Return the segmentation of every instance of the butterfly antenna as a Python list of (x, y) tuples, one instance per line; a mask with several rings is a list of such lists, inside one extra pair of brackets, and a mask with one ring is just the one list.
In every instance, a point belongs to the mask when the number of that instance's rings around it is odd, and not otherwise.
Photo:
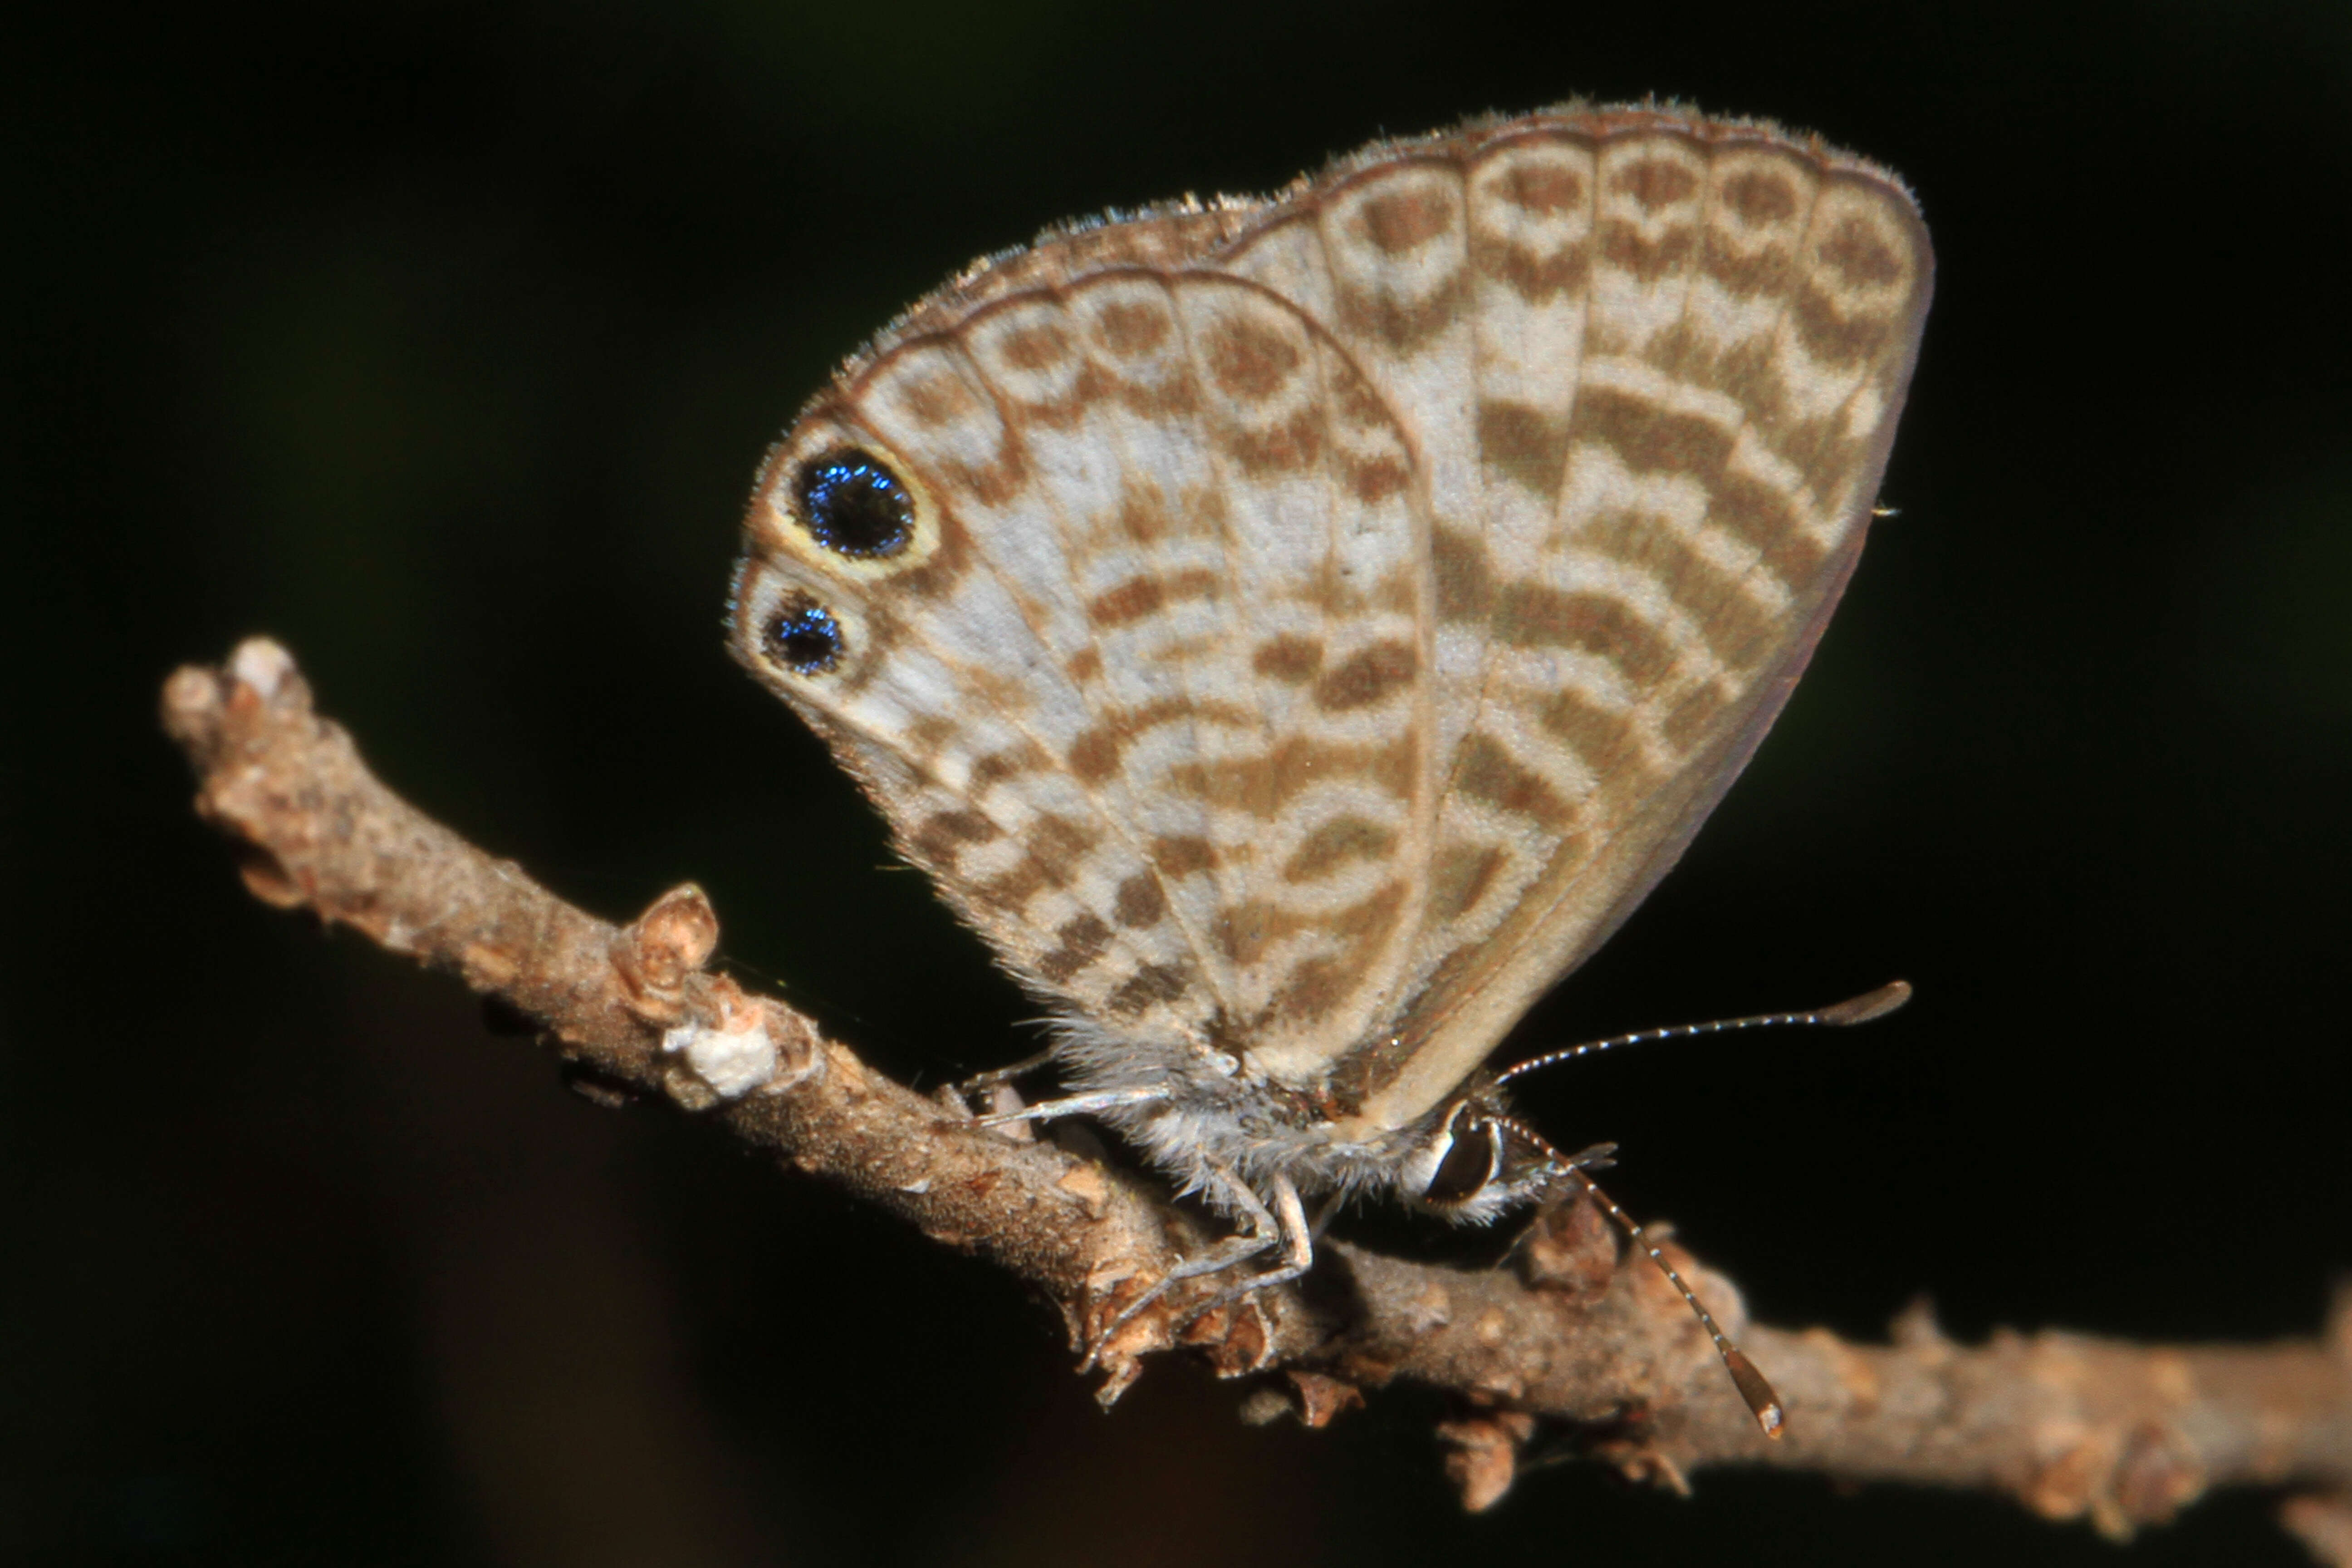
[(1708, 1334), (1735, 1386), (1767, 1437), (1777, 1439), (1785, 1435), (1786, 1411), (1768, 1379), (1736, 1345), (1651, 1238), (1645, 1227), (1636, 1222), (1585, 1173), (1585, 1165), (1606, 1163), (1591, 1157), (1598, 1151), (1566, 1157), (1525, 1125), (1508, 1117), (1495, 1117), (1495, 1125), (1507, 1129), (1547, 1156), (1558, 1169), (1578, 1180), (1583, 1189), (1648, 1257), (1681, 1296)]
[(1832, 1005), (1807, 1011), (1770, 1014), (1647, 1029), (1573, 1046), (1517, 1063), (1502, 1072), (1496, 1080), (1497, 1086), (1536, 1070), (1620, 1047), (1664, 1039), (1770, 1026), (1850, 1026), (1877, 1019), (1903, 1006), (1913, 994), (1909, 983), (1896, 980), (1870, 992)]

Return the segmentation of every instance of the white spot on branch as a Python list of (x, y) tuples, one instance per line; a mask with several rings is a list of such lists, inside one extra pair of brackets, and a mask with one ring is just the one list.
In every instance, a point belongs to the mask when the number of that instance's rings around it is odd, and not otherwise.
[(281, 682), (296, 669), (291, 654), (281, 645), (268, 637), (247, 638), (234, 650), (230, 662), (230, 672), (236, 681), (252, 688), (265, 700), (274, 697)]
[(673, 1026), (663, 1035), (663, 1051), (679, 1058), (720, 1102), (737, 1100), (769, 1083), (778, 1073), (778, 1051), (758, 1008), (740, 1012), (732, 1021), (747, 1026), (723, 1030), (692, 1022)]

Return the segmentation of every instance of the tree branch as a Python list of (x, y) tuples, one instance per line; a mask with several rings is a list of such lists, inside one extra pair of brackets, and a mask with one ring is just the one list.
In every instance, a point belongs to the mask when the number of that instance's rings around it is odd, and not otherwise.
[[(1621, 1268), (1613, 1233), (1580, 1197), (1546, 1208), (1505, 1268), (1465, 1273), (1328, 1244), (1307, 1290), (1263, 1290), (1247, 1304), (1187, 1318), (1215, 1287), (1174, 1293), (1126, 1324), (1100, 1354), (1106, 1405), (1132, 1383), (1147, 1352), (1188, 1344), (1224, 1376), (1280, 1370), (1287, 1394), (1263, 1389), (1244, 1406), (1252, 1418), (1288, 1409), (1318, 1426), (1376, 1385), (1404, 1378), (1454, 1394), (1463, 1415), (1441, 1427), (1467, 1507), (1486, 1507), (1506, 1491), (1539, 1417), (1570, 1424), (1586, 1450), (1635, 1477), (1678, 1488), (1699, 1467), (1735, 1463), (1997, 1491), (2053, 1520), (2085, 1518), (2111, 1537), (2165, 1520), (2213, 1486), (2298, 1484), (2323, 1495), (2295, 1499), (2287, 1518), (2316, 1554), (2352, 1563), (2342, 1496), (2352, 1491), (2352, 1305), (2338, 1305), (2327, 1339), (2252, 1346), (2146, 1346), (2060, 1332), (1998, 1333), (1983, 1347), (1962, 1347), (1940, 1334), (1923, 1305), (1898, 1318), (1887, 1346), (1748, 1325), (1736, 1289), (1668, 1245), (1670, 1255), (1778, 1387), (1790, 1414), (1786, 1439), (1768, 1444), (1722, 1374), (1707, 1340), (1666, 1282), (1648, 1268)], [(1055, 1301), (1081, 1345), (1208, 1233), (1145, 1182), (1043, 1141), (978, 1128), (961, 1099), (928, 1099), (882, 1077), (793, 1009), (707, 970), (718, 921), (698, 888), (677, 888), (625, 928), (594, 920), (407, 805), (367, 772), (346, 731), (314, 714), (308, 688), (283, 647), (253, 638), (221, 668), (183, 668), (165, 685), (163, 721), (198, 772), (197, 811), (239, 844), (246, 885), (264, 901), (352, 926), (389, 950), (446, 970), (529, 1016), (562, 1059), (594, 1079), (668, 1099), (793, 1165), (904, 1217), (934, 1240), (986, 1257)]]

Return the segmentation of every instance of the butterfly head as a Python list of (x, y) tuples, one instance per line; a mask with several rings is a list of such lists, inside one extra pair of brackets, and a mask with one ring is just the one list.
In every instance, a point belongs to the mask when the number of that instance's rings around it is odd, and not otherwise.
[(1411, 1206), (1456, 1224), (1487, 1224), (1522, 1203), (1535, 1200), (1572, 1168), (1590, 1163), (1581, 1156), (1568, 1160), (1502, 1110), (1498, 1096), (1484, 1087), (1448, 1103), (1433, 1121), (1429, 1131), (1412, 1148), (1400, 1172), (1399, 1185)]

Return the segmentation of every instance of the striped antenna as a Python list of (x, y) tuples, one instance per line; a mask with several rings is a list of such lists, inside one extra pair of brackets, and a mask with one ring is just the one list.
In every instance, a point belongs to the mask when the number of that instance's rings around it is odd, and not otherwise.
[(1497, 1116), (1487, 1119), (1494, 1126), (1507, 1130), (1543, 1153), (1559, 1170), (1578, 1181), (1586, 1192), (1649, 1258), (1681, 1296), (1708, 1334), (1734, 1385), (1768, 1438), (1781, 1438), (1786, 1429), (1786, 1411), (1768, 1379), (1735, 1344), (1650, 1237), (1645, 1228), (1632, 1218), (1585, 1173), (1584, 1166), (1610, 1163), (1592, 1157), (1598, 1150), (1567, 1157), (1516, 1119)]
[(1528, 1073), (1607, 1049), (1664, 1039), (1770, 1026), (1849, 1026), (1874, 1020), (1896, 1010), (1910, 999), (1912, 988), (1906, 981), (1895, 980), (1873, 991), (1830, 1006), (1806, 1011), (1762, 1015), (1643, 1030), (1567, 1047), (1517, 1063), (1502, 1072), (1495, 1081), (1498, 1087)]

